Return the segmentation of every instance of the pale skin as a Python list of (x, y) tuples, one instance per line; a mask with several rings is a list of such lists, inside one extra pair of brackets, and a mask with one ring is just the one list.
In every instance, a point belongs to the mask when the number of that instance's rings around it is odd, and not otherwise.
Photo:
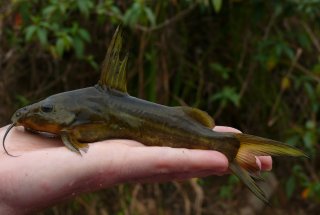
[[(160, 182), (193, 178), (211, 175), (220, 175), (228, 173), (228, 160), (224, 155), (216, 151), (181, 149), (165, 147), (147, 147), (135, 141), (127, 140), (107, 140), (91, 144), (88, 152), (80, 156), (70, 151), (64, 147), (60, 139), (52, 139), (25, 132), (22, 127), (16, 127), (10, 132), (6, 141), (7, 150), (14, 155), (21, 155), (17, 157), (11, 157), (5, 154), (4, 150), (0, 146), (0, 214), (25, 214), (39, 210), (81, 193), (107, 188), (121, 183), (132, 182)], [(257, 163), (263, 170), (272, 170), (272, 160), (270, 156), (262, 156), (257, 158)], [(216, 126), (214, 130), (220, 132), (240, 132), (233, 128)], [(2, 127), (0, 131), (1, 141), (7, 127)]]

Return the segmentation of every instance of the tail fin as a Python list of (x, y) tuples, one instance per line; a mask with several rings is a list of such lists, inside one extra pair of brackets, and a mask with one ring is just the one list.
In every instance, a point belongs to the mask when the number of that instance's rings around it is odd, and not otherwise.
[(260, 199), (264, 202), (268, 204), (268, 200), (266, 197), (264, 192), (260, 189), (252, 178), (249, 174), (248, 171), (243, 168), (235, 161), (235, 162), (230, 163), (229, 167), (232, 172), (247, 186), (252, 193), (253, 193)]
[(239, 140), (240, 144), (240, 147), (236, 156), (235, 161), (231, 162), (229, 167), (232, 172), (239, 177), (240, 180), (260, 199), (266, 203), (269, 203), (263, 191), (256, 185), (255, 181), (251, 178), (250, 174), (258, 172), (260, 170), (256, 162), (256, 156), (262, 156), (266, 155), (277, 156), (291, 156), (298, 157), (302, 156), (304, 157), (308, 157), (305, 153), (300, 150), (293, 147), (284, 143), (268, 139), (250, 135), (244, 134), (234, 134), (235, 138)]
[(237, 156), (241, 156), (241, 153), (250, 153), (256, 156), (270, 155), (275, 156), (292, 156), (299, 157), (301, 156), (308, 157), (304, 152), (289, 145), (281, 142), (268, 139), (260, 137), (244, 134), (238, 133), (240, 134), (235, 134), (235, 136), (240, 142), (240, 147), (239, 152)]

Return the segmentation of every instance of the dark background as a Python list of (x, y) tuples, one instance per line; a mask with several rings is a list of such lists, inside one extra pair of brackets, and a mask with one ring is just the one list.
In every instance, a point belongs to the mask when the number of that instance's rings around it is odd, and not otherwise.
[[(125, 44), (130, 53), (128, 69), (128, 90), (131, 95), (151, 101), (172, 106), (185, 104), (205, 110), (215, 118), (216, 124), (235, 127), (245, 132), (284, 141), (302, 149), (310, 155), (311, 159), (274, 159), (274, 172), (279, 184), (270, 200), (273, 207), (264, 210), (264, 214), (316, 214), (320, 209), (319, 153), (320, 63), (320, 0), (268, 0), (207, 0), (131, 1), (75, 0), (43, 0), (15, 1), (1, 0), (0, 8), (0, 125), (9, 124), (12, 113), (18, 108), (59, 92), (94, 85), (99, 78), (101, 62), (116, 26), (122, 23), (126, 31)], [(47, 210), (44, 214), (65, 214), (69, 213), (92, 214), (236, 214), (247, 205), (251, 207), (246, 198), (247, 190), (232, 176), (214, 177), (196, 179), (179, 183), (175, 182), (163, 184), (139, 185), (124, 185), (90, 194), (80, 196), (68, 202)]]

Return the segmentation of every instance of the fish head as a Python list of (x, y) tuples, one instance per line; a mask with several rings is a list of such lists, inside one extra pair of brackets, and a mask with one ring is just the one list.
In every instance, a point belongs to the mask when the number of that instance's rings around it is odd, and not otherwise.
[(13, 123), (17, 126), (21, 125), (28, 129), (35, 131), (48, 132), (48, 133), (57, 134), (64, 128), (72, 124), (75, 119), (75, 115), (65, 103), (64, 98), (57, 95), (54, 95), (36, 103), (26, 106), (17, 110), (13, 115), (11, 119)]

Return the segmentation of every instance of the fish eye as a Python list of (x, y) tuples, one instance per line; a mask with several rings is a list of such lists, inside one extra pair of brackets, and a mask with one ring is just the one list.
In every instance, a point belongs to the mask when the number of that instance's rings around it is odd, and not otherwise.
[(45, 113), (49, 113), (53, 111), (53, 105), (49, 104), (45, 104), (41, 106), (41, 111)]

